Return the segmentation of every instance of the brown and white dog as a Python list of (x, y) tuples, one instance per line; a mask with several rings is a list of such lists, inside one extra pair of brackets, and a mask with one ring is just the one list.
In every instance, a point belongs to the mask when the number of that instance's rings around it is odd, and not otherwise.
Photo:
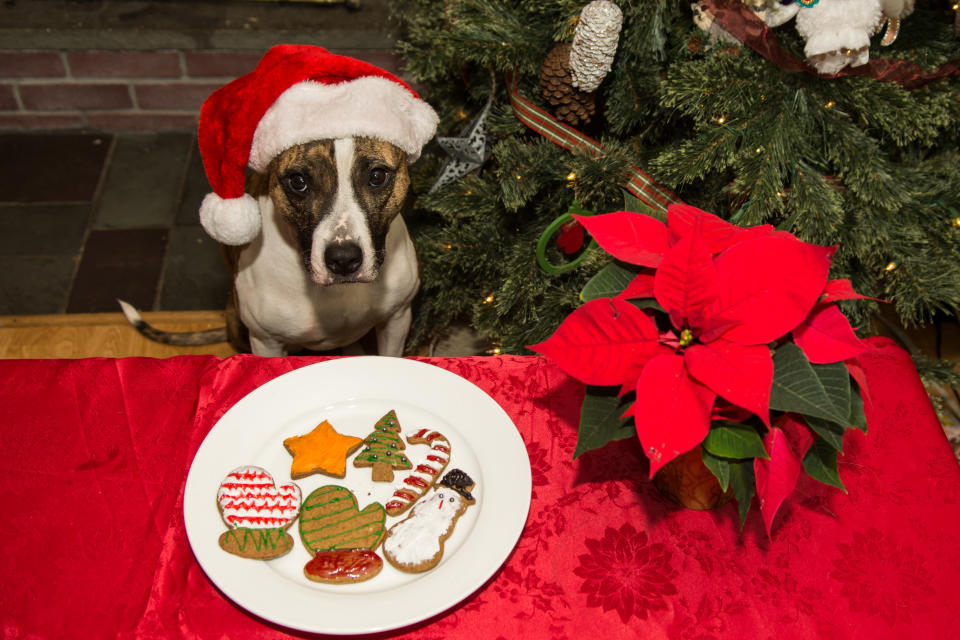
[(260, 203), (261, 233), (247, 245), (223, 247), (235, 279), (226, 332), (164, 333), (147, 325), (132, 306), (121, 303), (130, 322), (150, 339), (173, 344), (202, 344), (227, 337), (236, 349), (246, 350), (244, 326), (254, 355), (280, 356), (302, 349), (327, 350), (353, 344), (374, 328), (379, 354), (401, 356), (411, 320), (410, 304), (419, 287), (418, 260), (401, 213), (410, 183), (406, 153), (392, 144), (366, 137), (308, 142), (286, 149), (271, 161), (265, 174), (250, 173), (246, 189)]
[(280, 45), (270, 49), (254, 71), (215, 91), (202, 107), (198, 140), (212, 191), (201, 204), (200, 219), (207, 232), (221, 243), (235, 280), (225, 330), (196, 333), (165, 333), (149, 327), (129, 304), (121, 303), (130, 322), (147, 337), (172, 344), (210, 343), (228, 337), (238, 350), (246, 350), (246, 335), (254, 355), (279, 356), (301, 349), (328, 350), (353, 344), (374, 328), (379, 355), (401, 356), (411, 321), (411, 302), (419, 287), (418, 265), (414, 247), (400, 213), (410, 186), (408, 167), (435, 132), (438, 119), (434, 111), (406, 84), (380, 68), (312, 46)]

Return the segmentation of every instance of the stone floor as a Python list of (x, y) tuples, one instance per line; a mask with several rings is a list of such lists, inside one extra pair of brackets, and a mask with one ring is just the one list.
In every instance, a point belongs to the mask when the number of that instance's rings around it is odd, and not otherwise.
[(229, 286), (229, 275), (220, 259), (218, 245), (199, 227), (198, 206), (209, 187), (203, 172), (194, 134), (172, 132), (141, 134), (50, 133), (46, 134), (0, 134), (0, 244), (0, 315), (117, 311), (118, 296), (145, 310), (186, 310), (223, 308)]

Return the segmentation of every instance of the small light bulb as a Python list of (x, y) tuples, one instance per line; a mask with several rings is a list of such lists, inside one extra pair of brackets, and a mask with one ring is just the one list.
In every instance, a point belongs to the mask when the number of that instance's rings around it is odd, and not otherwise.
[(835, 106), (835, 102), (832, 100), (830, 100), (824, 105), (826, 109), (829, 109)]
[(574, 181), (577, 177), (575, 172), (571, 172), (567, 175), (566, 179), (569, 181)]
[(721, 125), (723, 125), (725, 122), (725, 116), (722, 116), (717, 119), (717, 123)]
[(490, 304), (494, 301), (494, 296), (491, 294), (486, 297), (483, 301), (484, 304)]
[(885, 271), (889, 272), (897, 268), (897, 266), (896, 262), (892, 261), (885, 266)]
[(956, 217), (952, 222), (953, 226), (960, 228), (960, 217)]
[(763, 148), (762, 146), (756, 148), (755, 151), (757, 154), (761, 154), (763, 152)]

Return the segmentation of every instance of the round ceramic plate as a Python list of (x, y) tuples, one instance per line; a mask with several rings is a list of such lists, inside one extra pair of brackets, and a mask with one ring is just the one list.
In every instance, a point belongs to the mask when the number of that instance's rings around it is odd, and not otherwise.
[[(498, 570), (513, 549), (525, 524), (531, 496), (531, 471), (525, 446), (509, 416), (490, 396), (462, 377), (430, 364), (406, 359), (365, 356), (337, 359), (304, 367), (275, 378), (253, 391), (229, 409), (209, 432), (192, 462), (185, 487), (184, 514), (187, 535), (196, 558), (211, 581), (233, 601), (257, 616), (298, 631), (333, 634), (375, 633), (411, 625), (449, 609), (478, 589)], [(305, 579), (302, 569), (311, 557), (300, 540), (296, 521), (288, 531), (296, 542), (293, 551), (272, 561), (250, 560), (229, 554), (218, 546), (218, 538), (227, 528), (216, 505), (218, 486), (233, 468), (253, 464), (269, 470), (278, 485), (290, 481), (291, 457), (282, 444), (285, 438), (306, 434), (325, 419), (341, 434), (366, 437), (378, 419), (392, 409), (396, 411), (404, 437), (423, 427), (441, 432), (451, 443), (451, 458), (446, 471), (459, 467), (477, 482), (473, 492), (477, 502), (465, 511), (445, 545), (444, 556), (437, 567), (420, 575), (400, 572), (384, 561), (382, 573), (363, 583), (331, 585)], [(296, 481), (304, 498), (317, 487), (328, 484), (344, 485), (355, 493), (360, 510), (373, 501), (386, 503), (396, 483), (372, 483), (370, 470), (354, 468), (349, 457), (344, 480), (316, 474)], [(409, 446), (406, 452), (414, 463), (425, 445)], [(387, 517), (387, 528), (405, 516)]]

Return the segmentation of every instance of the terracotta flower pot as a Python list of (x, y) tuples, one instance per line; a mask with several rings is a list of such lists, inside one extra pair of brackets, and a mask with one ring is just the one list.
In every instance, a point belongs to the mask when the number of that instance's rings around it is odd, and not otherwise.
[(706, 510), (716, 508), (725, 504), (734, 496), (731, 488), (724, 492), (713, 473), (705, 466), (702, 460), (701, 446), (697, 445), (694, 449), (682, 454), (664, 466), (654, 476), (653, 483), (664, 495), (685, 508), (697, 510)]

